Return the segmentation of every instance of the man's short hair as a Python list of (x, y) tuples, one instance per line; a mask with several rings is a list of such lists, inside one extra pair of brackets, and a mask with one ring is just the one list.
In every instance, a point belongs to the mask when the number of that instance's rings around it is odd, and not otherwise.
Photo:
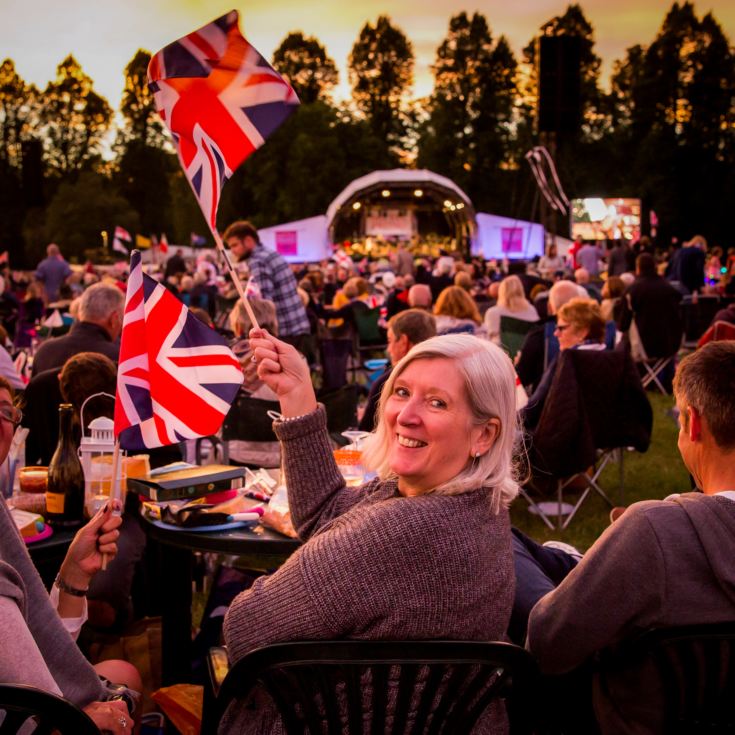
[(234, 237), (242, 240), (246, 237), (252, 237), (256, 243), (260, 242), (257, 229), (248, 221), (244, 220), (239, 220), (229, 225), (222, 236), (223, 241), (226, 242), (229, 238)]
[(123, 310), (125, 297), (121, 290), (116, 286), (105, 283), (97, 283), (86, 289), (80, 298), (79, 309), (79, 321), (97, 322), (106, 321), (112, 313)]
[(722, 449), (728, 450), (735, 449), (735, 341), (719, 341), (709, 343), (683, 359), (677, 368), (674, 380), (674, 390), (677, 400), (696, 409), (705, 420), (716, 444)]
[(422, 309), (413, 308), (397, 313), (389, 320), (388, 325), (392, 330), (395, 337), (398, 338), (405, 334), (412, 345), (422, 342), (436, 335), (436, 324), (434, 316), (428, 312)]
[(432, 301), (432, 296), (430, 288), (427, 284), (415, 284), (410, 287), (408, 295), (409, 304), (413, 307), (425, 308), (427, 309), (431, 307)]
[(549, 291), (549, 303), (552, 313), (557, 313), (561, 306), (574, 298), (579, 297), (579, 289), (576, 283), (566, 280), (562, 280), (554, 284)]
[(650, 253), (642, 253), (636, 257), (636, 270), (639, 275), (644, 276), (653, 276), (657, 275), (657, 271), (655, 258)]

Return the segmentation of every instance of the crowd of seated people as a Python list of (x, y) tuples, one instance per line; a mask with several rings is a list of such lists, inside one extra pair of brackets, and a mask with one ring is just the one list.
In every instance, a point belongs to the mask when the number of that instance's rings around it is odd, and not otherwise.
[[(701, 493), (637, 505), (627, 510), (583, 557), (574, 550), (543, 547), (510, 525), (508, 507), (518, 491), (516, 458), (522, 430), (532, 434), (562, 351), (642, 348), (647, 356), (678, 349), (681, 335), (680, 305), (684, 291), (708, 288), (692, 271), (708, 265), (700, 240), (673, 254), (669, 278), (655, 254), (619, 243), (607, 252), (595, 244), (577, 251), (575, 264), (552, 251), (519, 275), (506, 273), (502, 265), (444, 254), (433, 263), (412, 261), (405, 248), (392, 261), (327, 263), (286, 268), (262, 254), (256, 231), (238, 223), (229, 235), (246, 280), (255, 271), (289, 281), (299, 302), (283, 302), (279, 289), (250, 298), (260, 329), (256, 328), (211, 259), (189, 260), (176, 253), (161, 279), (190, 306), (203, 305), (202, 318), (227, 335), (242, 364), (248, 396), (279, 402), (282, 416), (274, 428), (278, 441), (260, 447), (230, 441), (231, 459), (244, 464), (285, 468), (293, 522), (304, 545), (275, 573), (262, 577), (233, 601), (223, 630), (233, 663), (257, 646), (281, 641), (340, 637), (493, 640), (525, 641), (545, 672), (558, 675), (580, 667), (595, 653), (646, 627), (731, 619), (734, 608), (725, 560), (731, 551), (735, 518), (730, 477), (735, 441), (726, 427), (735, 423), (733, 344), (712, 343), (681, 362), (672, 385), (682, 417), (678, 448)], [(3, 282), (18, 304), (3, 341), (0, 369), (13, 383), (0, 383), (0, 435), (5, 441), (18, 421), (15, 390), (24, 393), (27, 462), (48, 462), (56, 441), (49, 431), (60, 399), (76, 406), (98, 389), (113, 393), (124, 297), (125, 270), (103, 276), (93, 266), (75, 286), (74, 322), (67, 334), (38, 339), (38, 327), (67, 284), (64, 276), (51, 294), (60, 251), (49, 252), (51, 264), (25, 285), (7, 270)], [(54, 649), (63, 626), (54, 616), (80, 618), (79, 608), (65, 606), (64, 586), (81, 586), (90, 597), (89, 614), (100, 627), (113, 627), (129, 616), (130, 573), (145, 545), (137, 524), (100, 515), (81, 531), (62, 570), (61, 602), (48, 605), (30, 564), (10, 539), (2, 543), (0, 604), (21, 652), (34, 644), (45, 665), (38, 677), (2, 664), (2, 678), (60, 692), (90, 713), (102, 729), (123, 733), (131, 713), (108, 701), (72, 642)], [(346, 488), (333, 460), (324, 411), (314, 398), (322, 367), (305, 346), (303, 329), (317, 342), (357, 339), (356, 310), (378, 310), (390, 364), (367, 393), (360, 427), (371, 432), (363, 460), (377, 478), (360, 488)], [(222, 731), (268, 732), (277, 725), (277, 714), (260, 691), (229, 709)], [(503, 350), (500, 319), (503, 315), (533, 323), (513, 364)], [(109, 590), (97, 575), (99, 550), (118, 551), (116, 584)], [(610, 713), (617, 703), (599, 701), (605, 732), (628, 732)], [(482, 722), (493, 732), (506, 725), (502, 707), (493, 705)], [(107, 676), (140, 690), (133, 672), (112, 668)], [(43, 609), (42, 619), (25, 615), (22, 594)], [(279, 308), (296, 328), (279, 340)], [(530, 395), (528, 407), (518, 413), (518, 382)], [(687, 522), (686, 550), (673, 548)], [(717, 318), (735, 320), (725, 303)], [(678, 566), (685, 570), (677, 583), (669, 575)], [(707, 616), (692, 601), (707, 599)], [(96, 551), (73, 556), (91, 542)], [(642, 552), (648, 561), (638, 569), (635, 561)], [(623, 687), (620, 698), (635, 696)]]

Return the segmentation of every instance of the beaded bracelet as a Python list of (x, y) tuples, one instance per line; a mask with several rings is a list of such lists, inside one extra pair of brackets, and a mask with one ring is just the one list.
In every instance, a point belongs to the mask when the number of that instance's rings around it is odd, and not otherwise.
[(83, 590), (72, 586), (65, 582), (59, 573), (56, 577), (54, 583), (59, 589), (59, 590), (76, 597), (86, 597), (89, 588)]

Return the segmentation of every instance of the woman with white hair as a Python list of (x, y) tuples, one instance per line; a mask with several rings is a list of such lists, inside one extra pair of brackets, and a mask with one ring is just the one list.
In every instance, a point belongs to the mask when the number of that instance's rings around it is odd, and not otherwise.
[(489, 337), (496, 344), (500, 344), (500, 316), (508, 316), (517, 319), (530, 322), (536, 322), (539, 318), (537, 310), (526, 298), (522, 283), (518, 276), (512, 275), (502, 280), (499, 287), (497, 304), (491, 307), (485, 312), (484, 321)]
[[(333, 459), (323, 407), (317, 403), (307, 368), (294, 348), (258, 329), (249, 334), (260, 378), (279, 396), (282, 416), (273, 426), (280, 439), (292, 521), (304, 545), (273, 575), (261, 578), (236, 598), (225, 617), (224, 634), (233, 664), (256, 647), (281, 641), (340, 638), (365, 639), (438, 639), (499, 640), (505, 636), (513, 600), (514, 578), (508, 505), (518, 492), (512, 456), (516, 437), (515, 374), (510, 360), (498, 347), (469, 335), (446, 335), (422, 341), (396, 364), (381, 394), (376, 431), (368, 438), (362, 462), (378, 476), (357, 489), (347, 487)], [(222, 731), (272, 732), (278, 716), (256, 695), (252, 702), (233, 705)], [(501, 732), (505, 715), (499, 704), (490, 708), (478, 725), (481, 731)]]

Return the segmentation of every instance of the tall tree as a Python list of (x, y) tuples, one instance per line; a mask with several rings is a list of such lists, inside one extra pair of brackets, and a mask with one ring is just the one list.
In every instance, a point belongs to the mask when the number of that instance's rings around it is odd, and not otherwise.
[(83, 259), (85, 250), (99, 248), (103, 229), (109, 232), (118, 224), (134, 231), (139, 229), (138, 217), (124, 198), (119, 195), (107, 177), (102, 174), (84, 170), (74, 180), (66, 179), (62, 181), (45, 211), (45, 220), (43, 228), (34, 234), (26, 231), (26, 239), (37, 247), (52, 241), (61, 245), (65, 253), (74, 258)]
[(166, 139), (161, 121), (156, 111), (153, 95), (148, 86), (147, 77), (147, 70), (151, 57), (151, 53), (140, 48), (126, 67), (124, 73), (125, 85), (120, 108), (125, 124), (122, 130), (124, 140), (134, 139), (141, 142), (145, 145), (160, 148), (164, 146)]
[(300, 32), (291, 32), (287, 36), (273, 54), (273, 65), (276, 70), (286, 76), (303, 104), (310, 104), (320, 100), (328, 100), (331, 92), (338, 82), (338, 73), (334, 60), (328, 56), (323, 45), (314, 37), (306, 37)]
[(102, 142), (110, 127), (113, 112), (106, 100), (94, 91), (92, 79), (84, 73), (78, 62), (70, 54), (57, 68), (56, 80), (48, 84), (42, 96), (39, 108), (39, 124), (45, 147), (45, 156), (51, 170), (61, 175), (80, 170), (88, 162), (100, 155)]
[(154, 100), (147, 83), (147, 70), (151, 56), (149, 52), (140, 49), (125, 68), (125, 85), (120, 108), (125, 123), (119, 132), (115, 147), (116, 155), (113, 179), (120, 192), (140, 215), (140, 226), (143, 232), (166, 232), (172, 234), (175, 215), (172, 205), (171, 180), (170, 175), (178, 166), (175, 155), (165, 143), (169, 138), (156, 111)]
[(502, 36), (494, 43), (486, 18), (479, 12), (470, 17), (463, 12), (450, 18), (448, 34), (437, 50), (437, 58), (434, 66), (435, 86), (429, 105), (429, 117), (422, 130), (419, 143), (418, 165), (446, 174), (468, 191), (474, 199), (484, 200), (486, 192), (494, 189), (492, 179), (508, 161), (515, 98), (517, 93), (515, 78), (516, 62), (508, 43)]
[(9, 58), (4, 60), (0, 66), (0, 162), (15, 168), (20, 168), (22, 161), (21, 143), (24, 135), (28, 136), (34, 102), (37, 96), (37, 91), (34, 86), (26, 84), (22, 78), (17, 73), (14, 62)]
[(653, 42), (647, 48), (635, 46), (628, 50), (625, 62), (616, 65), (611, 87), (612, 108), (615, 122), (614, 143), (625, 152), (629, 177), (636, 183), (638, 195), (643, 196), (658, 213), (662, 235), (688, 236), (697, 231), (717, 237), (729, 237), (729, 202), (735, 194), (735, 180), (731, 173), (735, 158), (735, 56), (720, 26), (710, 13), (699, 20), (691, 3), (673, 4)]
[(390, 147), (399, 145), (406, 127), (402, 114), (403, 103), (412, 86), (413, 80), (414, 57), (412, 45), (403, 32), (392, 24), (388, 16), (380, 16), (374, 26), (366, 22), (353, 46), (348, 62), (353, 101), (358, 109), (367, 119), (375, 135)]

